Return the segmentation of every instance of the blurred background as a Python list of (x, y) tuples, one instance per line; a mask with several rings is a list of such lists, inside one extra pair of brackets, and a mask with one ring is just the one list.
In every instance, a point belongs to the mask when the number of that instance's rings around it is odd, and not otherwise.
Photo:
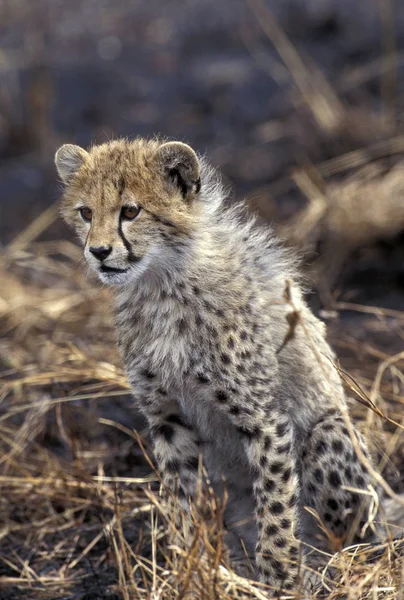
[[(88, 278), (80, 264), (82, 252), (58, 215), (59, 184), (53, 162), (54, 152), (62, 142), (86, 146), (116, 137), (159, 134), (187, 142), (220, 169), (236, 200), (247, 198), (249, 207), (301, 253), (310, 293), (307, 299), (325, 321), (350, 397), (351, 413), (370, 441), (377, 463), (394, 492), (404, 493), (404, 440), (402, 434), (404, 379), (404, 2), (395, 0), (0, 0), (0, 524), (0, 597), (8, 600), (132, 598), (150, 598), (151, 564), (154, 585), (167, 579), (164, 517), (142, 449), (149, 450), (116, 350), (109, 291)], [(353, 579), (354, 561), (349, 560), (334, 579), (333, 597), (377, 598), (376, 591), (352, 588), (364, 578), (394, 600), (402, 590), (402, 566), (379, 561), (371, 578), (365, 560)], [(183, 571), (199, 569), (200, 584), (192, 598), (233, 598), (220, 578), (210, 581), (206, 565), (190, 563), (184, 553)], [(218, 546), (212, 542), (209, 550), (213, 569), (218, 565)], [(234, 598), (253, 598), (246, 588)]]
[[(403, 275), (402, 260), (404, 222), (400, 160), (404, 149), (403, 126), (403, 81), (404, 5), (398, 0), (297, 0), (178, 0), (174, 2), (109, 0), (1, 0), (0, 9), (0, 240), (3, 245), (57, 199), (59, 193), (53, 163), (54, 152), (60, 143), (70, 142), (85, 146), (115, 137), (158, 134), (186, 141), (220, 167), (238, 199), (246, 197), (265, 219), (281, 223), (286, 238), (320, 256), (331, 287), (338, 281), (347, 257), (355, 253), (358, 276), (370, 296), (384, 295), (389, 283), (392, 304), (402, 300)], [(49, 237), (68, 234), (59, 223), (45, 233)], [(365, 247), (379, 242), (378, 251)]]

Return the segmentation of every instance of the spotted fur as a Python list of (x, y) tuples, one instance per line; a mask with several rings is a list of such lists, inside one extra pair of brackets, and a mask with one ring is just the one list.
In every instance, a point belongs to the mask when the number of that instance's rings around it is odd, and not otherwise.
[[(85, 151), (75, 146), (63, 146), (56, 155), (57, 168), (66, 185), (61, 213), (82, 239), (86, 259), (103, 281), (115, 286), (118, 342), (137, 404), (148, 420), (156, 460), (167, 485), (174, 489), (179, 481), (179, 495), (185, 500), (195, 496), (200, 452), (215, 490), (220, 494), (226, 486), (229, 496), (225, 522), (234, 541), (242, 536), (246, 550), (255, 556), (259, 577), (274, 588), (290, 590), (297, 584), (300, 539), (319, 545), (326, 529), (334, 539), (352, 542), (363, 532), (365, 515), (361, 490), (366, 490), (371, 478), (359, 461), (343, 415), (346, 405), (340, 379), (333, 365), (334, 356), (325, 339), (325, 327), (306, 306), (297, 274), (296, 261), (283, 249), (270, 230), (260, 229), (253, 219), (246, 218), (241, 209), (225, 207), (225, 192), (216, 173), (184, 143), (139, 140), (110, 142)], [(291, 335), (291, 304), (284, 298), (287, 286), (301, 315)], [(125, 220), (122, 209), (125, 205), (141, 210), (134, 220)], [(91, 253), (90, 247), (111, 249), (102, 261)], [(91, 209), (91, 222), (84, 221), (79, 212), (82, 207)], [(306, 505), (317, 512), (321, 526), (303, 509)], [(366, 453), (362, 439), (356, 439)]]

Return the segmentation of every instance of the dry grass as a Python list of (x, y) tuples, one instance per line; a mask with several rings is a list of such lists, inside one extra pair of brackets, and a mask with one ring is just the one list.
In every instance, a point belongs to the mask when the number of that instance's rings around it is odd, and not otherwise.
[[(57, 216), (55, 205), (38, 218), (11, 243), (0, 258), (0, 600), (202, 599), (266, 599), (266, 588), (233, 572), (223, 540), (222, 505), (211, 494), (199, 498), (190, 517), (181, 514), (174, 498), (162, 493), (158, 475), (154, 470), (143, 422), (134, 410), (114, 340), (110, 293), (87, 279), (81, 262), (81, 250), (69, 242), (41, 243), (36, 240)], [(269, 68), (271, 78), (281, 71), (280, 83), (292, 93), (292, 102), (301, 117), (303, 107), (328, 143), (348, 132), (358, 148), (317, 165), (307, 165), (275, 183), (270, 190), (274, 196), (296, 185), (308, 201), (307, 207), (284, 227), (283, 234), (300, 247), (317, 251), (319, 242), (328, 242), (315, 264), (316, 284), (327, 292), (352, 251), (381, 237), (392, 236), (404, 228), (402, 164), (385, 170), (381, 160), (404, 152), (404, 136), (392, 137), (396, 83), (394, 54), (389, 7), (384, 7), (383, 63), (366, 65), (345, 75), (338, 93), (310, 58), (301, 56), (260, 0), (247, 2), (278, 54), (285, 70)], [(404, 493), (404, 359), (403, 354), (404, 312), (343, 302), (334, 303), (328, 326), (331, 340), (338, 353), (341, 371), (352, 396), (350, 411), (371, 442), (379, 468), (386, 481), (385, 520), (391, 526), (379, 546), (353, 548), (329, 556), (313, 557), (306, 574), (315, 584), (309, 597), (354, 600), (404, 600), (403, 542), (392, 540), (399, 524), (404, 525), (404, 511), (393, 495)], [(3, 111), (11, 139), (23, 142), (43, 157), (58, 137), (51, 127), (52, 89), (41, 35), (32, 60), (46, 65), (33, 73), (26, 97), (31, 131), (20, 131), (11, 99)], [(356, 86), (374, 70), (383, 74), (384, 119), (364, 108), (362, 117), (340, 97), (340, 92)], [(179, 519), (183, 519), (186, 538), (177, 527), (175, 543), (168, 543)], [(373, 131), (388, 132), (382, 142)], [(299, 592), (284, 598), (303, 598)]]
[[(315, 256), (312, 267), (312, 276), (319, 286), (331, 288), (335, 283), (345, 263), (355, 250), (379, 241), (392, 239), (404, 230), (404, 205), (403, 201), (404, 183), (404, 161), (399, 161), (390, 168), (384, 159), (364, 165), (348, 174), (343, 174), (338, 181), (329, 181), (324, 178), (319, 169), (298, 169), (293, 175), (296, 184), (308, 201), (306, 206), (281, 227), (281, 234), (292, 244)], [(340, 169), (344, 171), (352, 167), (349, 162)], [(394, 147), (395, 140), (391, 140), (391, 148)]]
[[(109, 291), (91, 283), (80, 265), (81, 250), (69, 242), (39, 243), (34, 239), (51, 220), (48, 210), (2, 254), (0, 269), (2, 288), (0, 299), (1, 331), (0, 358), (3, 368), (0, 392), (1, 405), (0, 422), (1, 467), (0, 484), (0, 597), (8, 600), (16, 598), (52, 599), (163, 598), (231, 599), (265, 598), (265, 587), (234, 574), (223, 541), (222, 506), (213, 495), (200, 498), (187, 522), (188, 537), (177, 533), (175, 544), (169, 545), (167, 533), (178, 520), (176, 503), (165, 501), (150, 457), (142, 423), (133, 410), (126, 381), (114, 343)], [(404, 313), (342, 304), (338, 309), (356, 311), (360, 320), (354, 329), (340, 321), (329, 324), (344, 370), (348, 370), (366, 398), (393, 420), (402, 424), (404, 393), (403, 354), (393, 350), (403, 336)], [(402, 543), (387, 540), (377, 548), (362, 547), (324, 557), (316, 581), (311, 597), (389, 599), (402, 598), (404, 568)], [(401, 493), (404, 449), (402, 430), (353, 400), (351, 412), (375, 442), (376, 451), (393, 492)], [(404, 516), (390, 512), (388, 519), (395, 522)], [(310, 562), (313, 573), (319, 560)], [(386, 353), (386, 339), (391, 349)]]

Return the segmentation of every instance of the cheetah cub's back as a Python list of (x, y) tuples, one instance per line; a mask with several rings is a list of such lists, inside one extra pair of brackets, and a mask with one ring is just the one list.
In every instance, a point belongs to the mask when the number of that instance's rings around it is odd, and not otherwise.
[[(245, 551), (254, 557), (260, 579), (276, 590), (290, 590), (297, 584), (299, 541), (321, 546), (330, 538), (344, 544), (368, 537), (366, 495), (370, 477), (356, 456), (357, 445), (367, 457), (366, 445), (347, 420), (345, 399), (339, 378), (333, 364), (334, 356), (326, 342), (324, 325), (311, 313), (302, 296), (294, 260), (268, 230), (259, 229), (253, 219), (244, 219), (241, 209), (224, 207), (225, 193), (216, 172), (186, 144), (139, 139), (132, 141), (118, 140), (84, 150), (74, 145), (61, 146), (56, 155), (57, 170), (65, 185), (61, 213), (82, 239), (85, 259), (102, 281), (115, 287), (118, 342), (137, 404), (148, 420), (156, 461), (166, 484), (173, 489), (177, 485), (184, 504), (196, 494), (198, 458), (201, 451), (210, 479), (219, 495), (225, 485), (229, 496), (225, 516), (228, 538), (235, 554)], [(293, 307), (284, 299), (287, 288), (301, 317), (291, 336), (288, 319)], [(317, 512), (317, 522), (304, 507)]]

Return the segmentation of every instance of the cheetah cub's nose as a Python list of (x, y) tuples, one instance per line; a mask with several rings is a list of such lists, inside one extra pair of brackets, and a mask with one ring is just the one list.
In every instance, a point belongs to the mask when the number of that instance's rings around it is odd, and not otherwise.
[(102, 261), (106, 259), (108, 257), (112, 250), (112, 246), (107, 247), (103, 246), (99, 246), (101, 247), (89, 247), (89, 251), (99, 260)]

